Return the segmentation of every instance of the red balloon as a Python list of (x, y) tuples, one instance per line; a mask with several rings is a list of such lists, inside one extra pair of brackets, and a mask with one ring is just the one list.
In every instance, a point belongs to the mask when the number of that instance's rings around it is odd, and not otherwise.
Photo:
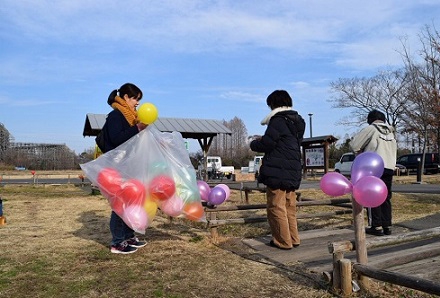
[(202, 217), (204, 213), (201, 203), (197, 202), (192, 202), (194, 203), (185, 204), (183, 208), (183, 212), (186, 218), (193, 221), (199, 221)]
[(122, 200), (120, 198), (116, 197), (113, 197), (109, 199), (110, 205), (113, 211), (117, 213), (120, 216), (124, 215), (123, 214), (124, 208), (124, 204)]
[(173, 180), (169, 177), (164, 175), (159, 175), (152, 179), (152, 180), (149, 185), (149, 192), (152, 197), (159, 200), (165, 200), (171, 197), (175, 192), (175, 184)]
[(139, 180), (133, 179), (131, 179), (126, 181), (121, 185), (121, 189), (119, 193), (117, 193), (117, 197), (121, 199), (125, 204), (130, 205), (134, 204), (137, 205), (143, 205), (145, 197), (145, 188), (143, 184)]
[(117, 193), (119, 192), (121, 188), (122, 180), (118, 172), (115, 170), (111, 168), (104, 168), (98, 173), (97, 180), (98, 186), (102, 194), (108, 198), (112, 197)]

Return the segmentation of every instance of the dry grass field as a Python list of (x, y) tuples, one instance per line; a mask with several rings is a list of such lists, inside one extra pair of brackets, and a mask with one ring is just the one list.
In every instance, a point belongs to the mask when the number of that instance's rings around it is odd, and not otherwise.
[[(246, 252), (240, 253), (240, 238), (267, 235), (269, 231), (267, 223), (223, 226), (219, 229), (220, 245), (213, 245), (210, 241), (209, 234), (203, 223), (194, 223), (178, 219), (169, 224), (165, 217), (157, 216), (144, 237), (149, 243), (132, 255), (112, 255), (107, 247), (110, 240), (108, 228), (110, 209), (106, 200), (100, 195), (93, 196), (73, 186), (4, 186), (0, 191), (3, 201), (3, 211), (7, 221), (6, 225), (0, 227), (0, 297), (333, 297), (324, 281), (320, 277), (301, 269), (290, 270), (267, 263), (246, 258)], [(440, 211), (440, 195), (413, 195), (394, 194), (394, 222), (420, 217)], [(374, 281), (371, 293), (354, 295), (369, 297), (430, 297), (422, 293)], [(341, 216), (331, 219), (310, 219), (298, 221), (301, 230), (334, 226), (346, 226), (351, 224), (350, 216)], [(327, 197), (318, 190), (303, 190), (302, 197), (321, 199)], [(316, 212), (326, 210), (331, 207), (302, 207), (299, 212)], [(236, 204), (240, 202), (240, 193), (234, 190), (227, 204)], [(264, 194), (251, 194), (251, 203), (265, 202)], [(257, 212), (230, 213), (225, 216), (232, 217), (254, 216)]]

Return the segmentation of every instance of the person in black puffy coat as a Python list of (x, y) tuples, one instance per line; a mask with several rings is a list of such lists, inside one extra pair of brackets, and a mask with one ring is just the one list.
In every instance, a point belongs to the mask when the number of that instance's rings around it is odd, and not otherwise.
[(265, 153), (262, 162), (258, 179), (259, 182), (267, 185), (267, 215), (272, 234), (272, 240), (269, 245), (282, 249), (290, 249), (299, 245), (300, 241), (297, 228), (296, 213), (296, 199), (295, 190), (299, 188), (301, 181), (302, 174), (301, 165), (301, 153), (300, 148), (305, 128), (305, 123), (303, 119), (296, 111), (292, 110), (292, 100), (288, 92), (281, 90), (276, 90), (267, 97), (267, 104), (272, 111), (261, 121), (261, 125), (268, 125), (264, 135), (260, 138), (253, 140), (250, 144), (251, 151)]

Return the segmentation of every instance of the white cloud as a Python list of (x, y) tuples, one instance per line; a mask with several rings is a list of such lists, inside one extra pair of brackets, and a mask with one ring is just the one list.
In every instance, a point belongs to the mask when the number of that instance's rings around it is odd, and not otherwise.
[(293, 82), (289, 83), (295, 88), (298, 89), (302, 89), (310, 87), (310, 83), (309, 82), (301, 81), (295, 81), (297, 82)]
[(297, 81), (289, 83), (294, 87), (290, 93), (294, 101), (302, 102), (301, 103), (302, 106), (314, 106), (318, 103), (322, 105), (328, 97), (329, 93), (329, 80), (317, 80), (309, 81)]
[(352, 1), (337, 1), (313, 3), (309, 1), (272, 1), (268, 4), (264, 2), (246, 1), (163, 1), (152, 3), (148, 1), (87, 1), (83, 0), (67, 1), (23, 1), (7, 0), (3, 4), (2, 15), (15, 31), (39, 39), (57, 39), (63, 42), (74, 43), (113, 41), (122, 45), (133, 41), (145, 46), (168, 46), (172, 49), (183, 51), (202, 51), (218, 49), (231, 49), (248, 45), (302, 52), (327, 50), (347, 35), (359, 30), (366, 32), (389, 23), (398, 12), (404, 8), (405, 4), (396, 5), (397, 1), (369, 1), (363, 4)]
[(265, 102), (266, 97), (263, 96), (259, 94), (255, 94), (238, 91), (230, 91), (220, 94), (220, 98), (228, 100), (241, 101), (258, 103)]
[(382, 28), (381, 31), (376, 31), (372, 34), (361, 40), (341, 44), (339, 56), (335, 61), (337, 65), (356, 69), (369, 70), (380, 68), (386, 66), (403, 66), (401, 54), (402, 48), (402, 39), (406, 39), (412, 51), (417, 50), (419, 44), (418, 35), (422, 25), (409, 25), (401, 24), (399, 25), (392, 25), (387, 28)]
[(39, 106), (44, 105), (59, 104), (59, 102), (53, 101), (44, 100), (26, 99), (22, 99), (12, 98), (5, 96), (0, 95), (0, 104), (3, 106), (20, 107), (24, 107)]
[[(295, 57), (329, 59), (338, 66), (350, 68), (355, 71), (372, 70), (385, 65), (398, 65), (402, 62), (396, 50), (400, 48), (399, 37), (405, 35), (415, 37), (422, 24), (431, 20), (413, 15), (414, 10), (422, 11), (422, 5), (436, 5), (436, 2), (422, 1), (403, 2), (395, 0), (389, 1), (372, 0), (365, 3), (345, 0), (311, 2), (283, 0), (266, 2), (242, 1), (167, 0), (154, 2), (137, 0), (127, 2), (98, 0), (22, 1), (4, 0), (0, 9), (3, 21), (0, 41), (30, 39), (38, 45), (52, 44), (77, 47), (83, 50), (91, 46), (91, 53), (97, 48), (114, 52), (119, 48), (136, 48), (148, 53), (151, 48), (163, 52), (196, 53), (235, 51), (244, 54), (248, 50), (269, 49)], [(28, 81), (33, 78), (48, 79), (61, 79), (60, 74), (67, 74), (70, 80), (85, 80), (80, 74), (109, 71), (98, 56), (94, 62), (92, 56), (78, 68), (76, 59), (48, 60), (46, 67), (39, 58), (31, 57), (17, 58), (12, 53), (13, 59), (0, 63), (0, 78), (6, 81)]]

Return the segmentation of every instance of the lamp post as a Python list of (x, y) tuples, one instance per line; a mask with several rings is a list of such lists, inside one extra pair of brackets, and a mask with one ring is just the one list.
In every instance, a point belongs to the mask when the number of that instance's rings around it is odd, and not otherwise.
[(310, 139), (312, 136), (312, 117), (313, 113), (309, 113), (308, 116), (309, 114), (310, 129)]

